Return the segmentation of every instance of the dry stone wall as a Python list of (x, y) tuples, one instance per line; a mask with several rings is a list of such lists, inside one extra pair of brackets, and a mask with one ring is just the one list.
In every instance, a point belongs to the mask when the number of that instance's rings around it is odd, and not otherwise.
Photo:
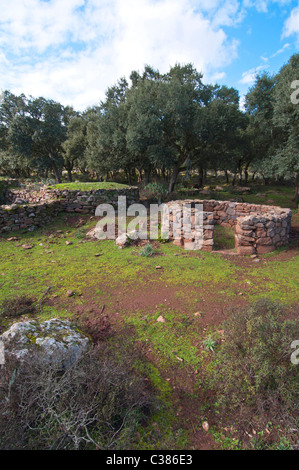
[(94, 215), (97, 206), (104, 203), (108, 203), (117, 208), (118, 196), (126, 196), (127, 206), (139, 201), (139, 191), (137, 187), (128, 187), (130, 188), (118, 189), (81, 191), (77, 190), (58, 190), (42, 189), (39, 191), (31, 191), (18, 189), (10, 191), (8, 195), (8, 204), (0, 206), (0, 232), (7, 232), (25, 229), (31, 231), (40, 226), (46, 225), (50, 222), (61, 212), (88, 214)]
[[(185, 249), (192, 250), (196, 250), (201, 249), (205, 251), (212, 251), (213, 247), (213, 238), (215, 221), (213, 212), (203, 211), (202, 214), (202, 228), (201, 228), (198, 220), (196, 220), (196, 212), (194, 202), (200, 203), (197, 201), (174, 201), (167, 204), (169, 212), (166, 216), (169, 221), (169, 238), (173, 239), (173, 243), (178, 246), (184, 246)], [(184, 203), (189, 205), (189, 221), (188, 218), (184, 220), (183, 207)], [(167, 219), (164, 219), (164, 223), (167, 223)]]
[[(167, 204), (169, 209), (169, 236), (176, 244), (192, 250), (200, 249), (212, 252), (214, 243), (214, 226), (217, 224), (230, 227), (235, 231), (235, 246), (238, 254), (245, 255), (268, 253), (288, 243), (290, 231), (292, 214), (291, 210), (273, 206), (213, 200), (186, 200), (182, 201), (172, 201)], [(6, 194), (9, 204), (0, 206), (0, 232), (11, 232), (23, 229), (31, 231), (50, 222), (61, 212), (89, 214), (94, 215), (96, 207), (100, 204), (107, 203), (117, 208), (118, 196), (126, 196), (127, 206), (139, 202), (139, 191), (136, 186), (123, 189), (95, 190), (86, 191), (74, 190), (63, 190), (43, 188), (39, 191), (30, 191), (19, 188), (10, 190)], [(191, 224), (183, 233), (183, 210), (176, 214), (175, 209), (184, 205), (191, 207)], [(200, 234), (195, 230), (195, 204), (202, 204), (203, 210), (203, 224)]]
[[(184, 201), (172, 201), (168, 203), (169, 213), (170, 238), (174, 238), (174, 244), (183, 246), (187, 249), (201, 249), (207, 251), (212, 251), (214, 243), (214, 228), (215, 224), (231, 227), (235, 232), (235, 246), (238, 254), (243, 255), (247, 255), (268, 253), (288, 243), (291, 225), (292, 210), (288, 209), (272, 206), (226, 201), (206, 200), (186, 200)], [(183, 227), (183, 211), (181, 210), (176, 212), (176, 208), (181, 208), (185, 205), (191, 206), (191, 225), (194, 227), (194, 213), (196, 204), (202, 204), (203, 212), (202, 245), (199, 246), (197, 234), (195, 228), (183, 232), (182, 228), (174, 229), (179, 226), (179, 218)]]

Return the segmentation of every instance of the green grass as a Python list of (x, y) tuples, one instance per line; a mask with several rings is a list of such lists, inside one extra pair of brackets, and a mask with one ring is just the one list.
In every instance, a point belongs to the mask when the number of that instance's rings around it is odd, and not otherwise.
[(214, 249), (216, 250), (227, 249), (234, 249), (235, 247), (235, 238), (233, 229), (219, 225), (215, 225), (214, 230)]
[(158, 368), (148, 361), (137, 361), (135, 365), (138, 372), (143, 374), (150, 382), (156, 391), (159, 405), (156, 413), (154, 413), (146, 427), (139, 428), (139, 435), (137, 449), (140, 450), (168, 449), (185, 450), (188, 440), (186, 432), (177, 425), (177, 419), (172, 394), (172, 388), (168, 380), (162, 377), (161, 373)]
[[(234, 187), (226, 184), (219, 184), (224, 189), (220, 191), (215, 190), (217, 184), (211, 184), (210, 189), (210, 194), (201, 194), (199, 190), (192, 194), (188, 193), (185, 188), (181, 188), (178, 192), (179, 199), (189, 198), (187, 199), (212, 199), (224, 201), (231, 200), (242, 202), (257, 204), (274, 205), (286, 208), (297, 209), (298, 204), (293, 201), (294, 193), (295, 192), (294, 187), (277, 185), (251, 185), (251, 183), (245, 186), (251, 186), (251, 192), (242, 194), (237, 191), (238, 184)], [(208, 182), (206, 186), (210, 186)]]
[(129, 188), (129, 186), (124, 184), (109, 182), (74, 182), (72, 183), (61, 183), (53, 185), (49, 188), (52, 188), (64, 190), (78, 190), (82, 191), (99, 190), (103, 189), (107, 190), (118, 189), (124, 189)]
[[(193, 377), (194, 395), (198, 395), (198, 387), (204, 379), (206, 361), (217, 352), (217, 343), (213, 351), (204, 349), (204, 342), (211, 338), (216, 342), (219, 338), (218, 331), (221, 327), (221, 318), (211, 325), (208, 316), (212, 304), (220, 310), (225, 304), (227, 309), (241, 300), (248, 304), (262, 297), (269, 297), (291, 306), (299, 303), (299, 255), (283, 259), (283, 249), (264, 256), (260, 263), (253, 263), (249, 258), (240, 265), (234, 261), (234, 256), (228, 258), (216, 253), (198, 252), (189, 252), (170, 243), (163, 243), (156, 247), (153, 256), (140, 256), (143, 247), (130, 246), (121, 250), (111, 241), (87, 241), (84, 234), (96, 223), (86, 217), (86, 223), (79, 227), (74, 225), (73, 215), (61, 214), (52, 225), (34, 232), (4, 234), (0, 236), (0, 303), (17, 295), (25, 295), (40, 299), (47, 288), (51, 287), (37, 315), (41, 320), (55, 317), (72, 318), (76, 307), (88, 310), (92, 302), (100, 307), (105, 304), (107, 312), (113, 312), (118, 301), (119, 320), (132, 332), (127, 340), (150, 351), (151, 359), (142, 361), (135, 366), (144, 373), (157, 391), (163, 405), (153, 418), (151, 424), (140, 431), (139, 447), (143, 449), (160, 448), (183, 449), (186, 444), (186, 435), (180, 426), (176, 425), (176, 406), (173, 401), (173, 390), (166, 378), (169, 371), (177, 371)], [(121, 307), (125, 297), (138, 300), (143, 298), (146, 285), (148, 292), (158, 293), (164, 287), (170, 288), (174, 293), (170, 304), (161, 304), (140, 308), (137, 304), (124, 312)], [(232, 232), (217, 226), (215, 239), (220, 247), (232, 248)], [(69, 288), (76, 294), (69, 299), (66, 294)], [(0, 326), (7, 327), (7, 320), (0, 318)], [(32, 249), (26, 250), (22, 248), (23, 243), (32, 245)], [(165, 323), (156, 322), (161, 314), (165, 319)], [(159, 436), (152, 440), (158, 425)], [(20, 240), (7, 241), (14, 235)], [(202, 316), (195, 316), (194, 312), (201, 312)], [(196, 369), (200, 372), (196, 376), (192, 375)], [(72, 245), (66, 245), (66, 241), (71, 241)], [(158, 264), (163, 269), (155, 269)]]
[[(235, 264), (232, 259), (226, 259), (217, 253), (187, 252), (182, 248), (175, 247), (172, 243), (160, 244), (157, 255), (148, 257), (139, 256), (143, 248), (129, 247), (120, 251), (113, 241), (86, 242), (84, 235), (93, 222), (79, 228), (68, 226), (61, 216), (52, 227), (31, 233), (15, 232), (15, 236), (22, 238), (18, 241), (6, 241), (14, 234), (2, 235), (0, 239), (0, 300), (15, 295), (15, 293), (40, 296), (47, 286), (52, 286), (51, 293), (63, 296), (68, 288), (83, 294), (86, 289), (109, 294), (120, 285), (127, 288), (134, 286), (135, 295), (140, 295), (139, 286), (148, 281), (153, 289), (158, 289), (161, 284), (175, 288), (177, 298), (184, 299), (191, 308), (195, 308), (197, 298), (201, 292), (210, 292), (216, 301), (225, 297), (234, 298), (242, 282), (250, 281), (250, 291), (244, 294), (253, 298), (257, 296), (268, 296), (292, 303), (298, 299), (298, 290), (299, 256), (287, 261), (272, 261), (276, 253), (265, 256), (265, 261), (269, 260), (269, 264), (251, 265), (242, 268)], [(25, 250), (20, 246), (24, 244), (33, 244), (32, 250)], [(66, 240), (73, 242), (70, 246), (66, 246)], [(154, 269), (161, 264), (162, 270)], [(98, 257), (94, 256), (99, 252), (103, 254)], [(60, 228), (64, 233), (56, 233)]]
[[(138, 341), (149, 343), (159, 358), (160, 364), (177, 366), (198, 369), (204, 357), (200, 357), (198, 346), (199, 341), (198, 324), (200, 320), (195, 320), (190, 318), (185, 314), (172, 310), (168, 310), (162, 305), (152, 314), (146, 314), (143, 312), (135, 312), (134, 315), (126, 317), (125, 321), (130, 325), (135, 327)], [(166, 323), (158, 322), (157, 320), (162, 315)]]
[[(252, 282), (252, 293), (250, 294), (250, 298), (253, 302), (256, 298), (269, 298), (273, 300), (276, 300), (286, 305), (298, 303), (299, 297), (299, 256), (294, 257), (294, 258), (284, 262), (275, 261), (265, 265), (260, 269), (252, 271), (248, 277)], [(272, 257), (265, 257), (266, 260)]]

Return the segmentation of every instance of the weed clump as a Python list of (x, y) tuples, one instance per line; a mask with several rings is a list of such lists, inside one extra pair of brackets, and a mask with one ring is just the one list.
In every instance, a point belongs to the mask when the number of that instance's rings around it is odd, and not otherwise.
[(158, 201), (162, 200), (162, 198), (165, 198), (167, 194), (167, 190), (163, 184), (155, 182), (156, 183), (150, 183), (145, 186), (143, 190), (143, 193), (146, 198), (150, 199), (154, 199)]
[(81, 240), (85, 238), (86, 236), (86, 229), (84, 227), (81, 227), (76, 231), (75, 236), (76, 238)]
[(151, 244), (149, 242), (148, 244), (144, 246), (140, 252), (140, 255), (144, 257), (149, 257), (153, 256), (154, 252), (154, 250)]

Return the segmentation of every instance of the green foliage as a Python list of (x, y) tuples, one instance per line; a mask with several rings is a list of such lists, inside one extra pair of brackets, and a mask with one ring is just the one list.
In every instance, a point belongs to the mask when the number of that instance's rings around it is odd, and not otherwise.
[(148, 244), (144, 246), (140, 252), (140, 255), (145, 257), (149, 257), (153, 256), (154, 252), (154, 250), (151, 244), (149, 242)]
[(298, 321), (284, 321), (284, 309), (277, 302), (261, 299), (249, 308), (239, 311), (235, 310), (225, 324), (226, 339), (213, 364), (211, 382), (217, 393), (219, 403), (231, 409), (241, 409), (245, 405), (249, 406), (258, 413), (289, 421), (298, 417), (298, 399), (299, 367), (291, 363), (291, 343), (299, 337), (299, 326)]
[(72, 171), (75, 165), (85, 168), (85, 164), (84, 153), (86, 149), (87, 145), (87, 140), (86, 136), (87, 132), (87, 122), (86, 116), (81, 116), (77, 113), (71, 111), (70, 109), (69, 116), (69, 123), (68, 121), (66, 140), (62, 143), (63, 151), (64, 165), (68, 173), (69, 181), (72, 181)]
[(292, 84), (298, 80), (298, 54), (294, 54), (289, 61), (276, 75), (272, 76), (264, 72), (257, 76), (254, 86), (249, 89), (245, 102), (245, 111), (240, 109), (238, 90), (224, 86), (203, 84), (201, 74), (190, 64), (183, 65), (177, 64), (163, 74), (146, 64), (142, 74), (135, 71), (131, 73), (130, 82), (123, 78), (107, 90), (105, 98), (98, 106), (94, 106), (81, 113), (52, 100), (14, 95), (7, 90), (1, 94), (0, 115), (0, 171), (10, 175), (28, 177), (35, 173), (46, 178), (51, 171), (57, 181), (61, 181), (63, 167), (67, 172), (69, 181), (72, 181), (74, 171), (79, 172), (87, 179), (111, 179), (111, 173), (117, 173), (130, 184), (134, 181), (141, 181), (144, 186), (158, 178), (164, 181), (169, 193), (173, 192), (181, 171), (186, 170), (187, 175), (193, 170), (198, 172), (198, 185), (202, 187), (208, 171), (224, 171), (228, 183), (232, 174), (234, 185), (237, 175), (248, 184), (250, 173), (262, 175), (266, 184), (271, 180), (283, 178), (296, 184), (296, 198), (299, 190), (298, 151), (298, 105), (291, 102)]
[(207, 338), (207, 339), (203, 341), (203, 346), (204, 346), (206, 350), (211, 351), (213, 352), (216, 344), (216, 341), (212, 338), (211, 337)]
[(144, 196), (150, 199), (155, 199), (159, 201), (164, 197), (166, 196), (167, 192), (167, 190), (163, 184), (155, 182), (156, 183), (151, 183), (146, 185), (143, 190), (143, 192)]
[(76, 238), (82, 240), (80, 239), (84, 239), (86, 235), (86, 229), (83, 227), (81, 227), (76, 231), (75, 236)]
[(299, 108), (298, 104), (293, 103), (291, 97), (293, 90), (292, 85), (298, 78), (299, 54), (294, 54), (287, 63), (279, 72), (276, 76), (271, 77), (265, 73), (257, 77), (255, 85), (250, 90), (246, 96), (246, 108), (250, 118), (250, 122), (247, 133), (253, 150), (255, 154), (252, 163), (252, 168), (260, 172), (267, 178), (275, 176), (278, 177), (291, 177), (295, 178), (296, 190), (295, 198), (298, 198), (299, 176), (298, 138), (299, 132), (298, 126), (299, 118)]

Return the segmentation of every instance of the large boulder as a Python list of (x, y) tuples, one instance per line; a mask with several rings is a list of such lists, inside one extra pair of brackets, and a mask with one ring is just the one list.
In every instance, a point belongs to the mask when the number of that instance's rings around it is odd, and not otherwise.
[(33, 320), (16, 322), (0, 336), (0, 341), (4, 346), (5, 356), (10, 355), (19, 361), (30, 360), (30, 357), (37, 355), (47, 365), (54, 364), (60, 368), (67, 369), (80, 357), (90, 344), (90, 340), (73, 326), (70, 321), (65, 321), (55, 318), (42, 322)]

